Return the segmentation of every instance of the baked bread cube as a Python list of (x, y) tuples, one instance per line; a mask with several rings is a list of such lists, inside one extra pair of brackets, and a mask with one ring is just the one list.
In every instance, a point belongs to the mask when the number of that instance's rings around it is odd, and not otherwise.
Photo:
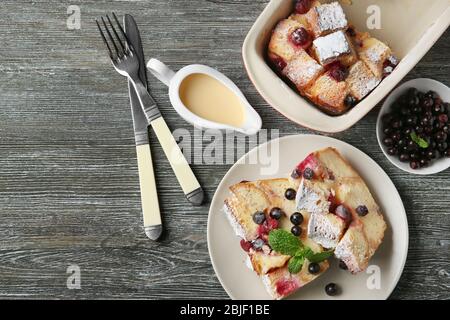
[(306, 15), (310, 26), (313, 31), (316, 38), (339, 30), (344, 30), (348, 27), (348, 22), (345, 14), (341, 5), (337, 2), (333, 2), (329, 4), (324, 4), (317, 6), (313, 7)]
[(339, 115), (343, 113), (348, 110), (348, 106), (345, 103), (346, 97), (349, 95), (350, 91), (345, 81), (341, 81), (339, 82), (332, 78), (328, 72), (319, 77), (311, 87), (307, 89), (306, 94), (310, 99), (324, 111), (332, 115)]
[(364, 62), (359, 61), (353, 65), (349, 68), (349, 72), (346, 81), (352, 95), (354, 97), (358, 100), (361, 100), (369, 94), (373, 90), (378, 86), (381, 81), (381, 78), (376, 77), (365, 64)]
[[(295, 20), (305, 26), (307, 26), (307, 29), (311, 31), (312, 33), (312, 29), (308, 18), (308, 13), (302, 14), (297, 13), (295, 12), (288, 18)], [(311, 3), (309, 12), (315, 8), (316, 7), (320, 6), (322, 4), (318, 1), (316, 0)]]
[(385, 63), (392, 55), (392, 51), (387, 45), (380, 41), (374, 38), (369, 37), (362, 40), (361, 46), (357, 47), (357, 51), (361, 60), (364, 62), (375, 76), (376, 77), (381, 79), (383, 76), (383, 72)]
[(328, 35), (318, 38), (313, 41), (313, 51), (315, 56), (321, 65), (326, 65), (336, 61), (342, 61), (344, 65), (350, 65), (357, 61), (357, 56), (351, 42), (343, 31), (338, 31)]
[(295, 45), (290, 39), (293, 32), (300, 28), (305, 27), (304, 25), (292, 19), (284, 19), (278, 23), (273, 32), (269, 45), (269, 54), (279, 57), (285, 61), (286, 63), (292, 59), (296, 55), (303, 50), (301, 46)]
[(306, 51), (302, 50), (291, 60), (287, 64), (282, 73), (297, 87), (300, 92), (303, 92), (304, 89), (308, 87), (324, 72), (324, 68), (306, 53)]

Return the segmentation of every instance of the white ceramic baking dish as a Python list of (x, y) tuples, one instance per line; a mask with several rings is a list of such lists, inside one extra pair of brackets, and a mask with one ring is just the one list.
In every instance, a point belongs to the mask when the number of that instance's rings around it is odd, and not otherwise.
[[(395, 87), (420, 60), (446, 30), (450, 24), (450, 0), (444, 0), (357, 0), (348, 5), (346, 1), (340, 1), (347, 15), (348, 20), (360, 31), (368, 31), (375, 37), (388, 44), (401, 61), (393, 73), (388, 77), (367, 97), (354, 108), (345, 114), (337, 117), (330, 116), (322, 112), (309, 101), (301, 96), (287, 85), (268, 65), (266, 59), (267, 45), (272, 31), (278, 21), (289, 16), (293, 12), (293, 0), (272, 0), (257, 20), (247, 35), (243, 47), (243, 59), (250, 78), (258, 91), (269, 104), (289, 119), (305, 127), (321, 132), (334, 133), (343, 131), (351, 127), (361, 119)], [(367, 30), (368, 7), (375, 4), (380, 9), (381, 29), (377, 30)], [(431, 77), (434, 75), (423, 75)]]

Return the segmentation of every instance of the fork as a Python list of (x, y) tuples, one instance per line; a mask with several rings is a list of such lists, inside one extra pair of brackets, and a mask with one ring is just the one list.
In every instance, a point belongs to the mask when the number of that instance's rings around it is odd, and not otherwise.
[(193, 205), (201, 205), (204, 198), (204, 194), (200, 185), (161, 114), (155, 101), (151, 96), (140, 79), (139, 74), (139, 61), (134, 48), (130, 43), (119, 21), (114, 13), (112, 15), (117, 26), (117, 30), (114, 26), (113, 22), (107, 14), (106, 19), (101, 16), (101, 21), (106, 33), (102, 30), (101, 24), (96, 20), (99, 31), (108, 51), (111, 61), (116, 71), (130, 80), (136, 90), (140, 103), (148, 122), (153, 128), (166, 156), (168, 159), (181, 187), (187, 198)]

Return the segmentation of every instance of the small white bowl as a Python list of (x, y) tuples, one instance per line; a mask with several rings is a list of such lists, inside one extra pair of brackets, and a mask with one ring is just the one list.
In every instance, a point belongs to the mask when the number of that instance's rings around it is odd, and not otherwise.
[(416, 170), (411, 169), (409, 163), (404, 163), (399, 160), (397, 156), (390, 156), (387, 151), (388, 148), (382, 142), (383, 138), (382, 117), (389, 112), (393, 103), (403, 94), (407, 92), (409, 88), (415, 88), (423, 92), (434, 91), (438, 93), (444, 102), (450, 102), (450, 88), (443, 84), (435, 80), (423, 78), (419, 78), (406, 82), (394, 90), (385, 101), (382, 107), (377, 120), (377, 134), (378, 142), (385, 156), (397, 167), (404, 171), (419, 175), (429, 175), (438, 173), (450, 168), (450, 158), (443, 158), (433, 161), (429, 167), (423, 168)]

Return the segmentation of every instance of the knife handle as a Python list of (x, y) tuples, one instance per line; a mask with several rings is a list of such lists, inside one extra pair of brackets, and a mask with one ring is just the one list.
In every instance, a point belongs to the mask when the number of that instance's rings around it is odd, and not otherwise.
[(143, 216), (145, 233), (151, 240), (158, 240), (162, 233), (162, 223), (155, 179), (152, 158), (149, 144), (147, 144), (136, 146), (139, 173), (141, 196)]
[(189, 202), (195, 205), (202, 205), (204, 198), (204, 193), (199, 183), (194, 174), (173, 136), (165, 121), (161, 116), (150, 123), (163, 149), (165, 154), (168, 159), (181, 187)]

